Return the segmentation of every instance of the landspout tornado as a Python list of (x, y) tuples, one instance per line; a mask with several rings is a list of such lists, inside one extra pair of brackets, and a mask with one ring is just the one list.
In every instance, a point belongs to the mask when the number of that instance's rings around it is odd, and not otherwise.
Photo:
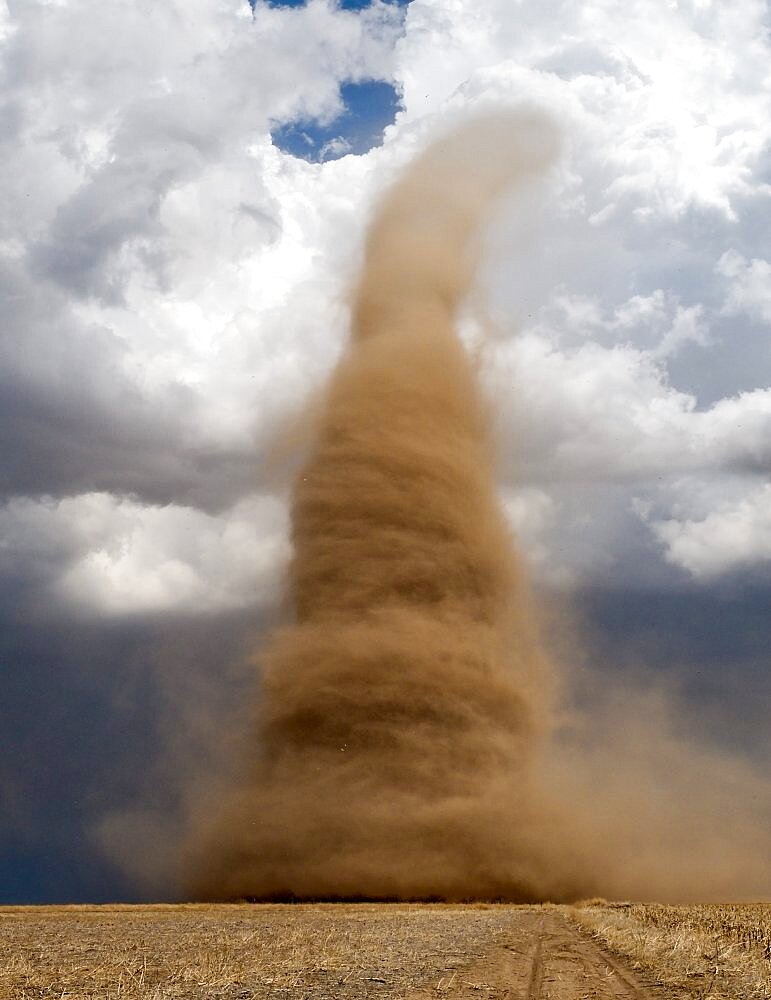
[(259, 658), (262, 679), (255, 748), (247, 776), (220, 813), (197, 894), (220, 898), (531, 899), (563, 895), (538, 847), (543, 816), (531, 781), (531, 764), (548, 717), (549, 666), (540, 645), (527, 585), (498, 501), (487, 416), (472, 364), (454, 330), (455, 313), (473, 278), (474, 237), (496, 199), (511, 183), (525, 182), (546, 170), (558, 149), (554, 126), (533, 110), (475, 117), (428, 147), (383, 199), (371, 226), (353, 307), (350, 343), (331, 378), (294, 491), (291, 514), (293, 553), (289, 574), (292, 621), (273, 635)]

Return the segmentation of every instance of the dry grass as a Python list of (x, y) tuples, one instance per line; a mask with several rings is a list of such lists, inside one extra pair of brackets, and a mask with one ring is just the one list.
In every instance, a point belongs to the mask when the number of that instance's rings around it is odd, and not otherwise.
[(0, 1000), (80, 1000), (146, 1000), (222, 998), (230, 1000), (396, 1000), (422, 988), (424, 996), (450, 997), (468, 967), (500, 943), (520, 942), (511, 954), (529, 955), (531, 937), (543, 925), (543, 912), (563, 913), (662, 985), (661, 996), (712, 1000), (771, 1000), (771, 905), (679, 907), (606, 903), (595, 899), (577, 908), (564, 907), (371, 905), (235, 905), (14, 907), (0, 908)]
[(222, 997), (231, 1000), (285, 1000), (292, 998), (359, 1000), (377, 996), (401, 997), (414, 988), (427, 985), (440, 992), (455, 968), (465, 965), (489, 948), (511, 928), (522, 908), (508, 907), (329, 905), (189, 905), (181, 906), (18, 907), (0, 908), (0, 997), (4, 1000), (95, 998), (101, 1000)]
[(661, 983), (681, 991), (683, 995), (715, 1000), (769, 1000), (771, 996), (771, 904), (673, 906), (658, 904), (609, 904), (599, 900), (591, 900), (569, 911), (574, 920), (592, 933), (603, 943), (641, 968), (654, 973)]

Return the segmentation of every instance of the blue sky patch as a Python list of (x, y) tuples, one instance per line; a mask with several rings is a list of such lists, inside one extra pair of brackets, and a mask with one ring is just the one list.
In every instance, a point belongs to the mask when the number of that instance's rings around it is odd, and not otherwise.
[(345, 107), (344, 111), (330, 123), (324, 124), (312, 120), (294, 121), (280, 125), (271, 132), (272, 142), (281, 150), (312, 162), (320, 162), (341, 157), (349, 153), (362, 154), (381, 144), (384, 129), (393, 122), (400, 105), (399, 97), (393, 85), (384, 81), (368, 81), (360, 83), (347, 82), (341, 86), (340, 94)]
[[(371, 0), (338, 0), (340, 8), (348, 10), (361, 10), (371, 5)], [(306, 5), (307, 0), (267, 0), (268, 6), (275, 7), (302, 7)], [(411, 0), (390, 0), (398, 6), (407, 6)], [(252, 9), (256, 7), (257, 0), (249, 0)]]
[[(381, 143), (384, 129), (393, 122), (400, 107), (399, 95), (394, 87), (386, 81), (368, 81), (361, 83), (347, 82), (341, 86), (341, 98), (345, 107), (343, 112), (333, 121), (324, 125), (315, 120), (300, 120), (284, 123), (271, 132), (272, 141), (281, 150), (312, 162), (320, 162), (341, 157), (349, 153), (362, 154)], [(370, 7), (372, 0), (336, 0), (341, 9), (354, 11)], [(307, 0), (267, 0), (268, 6), (298, 8), (306, 5)], [(406, 7), (411, 0), (389, 0), (397, 6)], [(259, 0), (249, 0), (253, 10)]]

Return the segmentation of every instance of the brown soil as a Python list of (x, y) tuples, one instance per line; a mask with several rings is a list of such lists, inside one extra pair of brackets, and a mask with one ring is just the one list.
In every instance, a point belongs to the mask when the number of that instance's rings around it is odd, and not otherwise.
[[(479, 999), (492, 1000), (624, 1000), (675, 1000), (680, 994), (674, 993), (632, 971), (620, 958), (612, 956), (574, 926), (557, 909), (550, 909), (524, 911), (504, 941), (479, 960), (438, 986), (438, 991), (451, 1000)], [(409, 1000), (425, 1000), (436, 995), (437, 988), (412, 992)]]

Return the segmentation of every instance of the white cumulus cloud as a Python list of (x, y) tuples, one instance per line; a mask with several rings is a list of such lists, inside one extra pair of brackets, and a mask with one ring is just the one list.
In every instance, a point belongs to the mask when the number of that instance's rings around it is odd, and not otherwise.
[(16, 568), (45, 560), (45, 574), (51, 597), (81, 611), (106, 614), (153, 614), (171, 611), (213, 613), (233, 608), (270, 606), (277, 599), (288, 554), (284, 506), (271, 496), (256, 496), (242, 501), (219, 518), (189, 507), (146, 505), (104, 494), (89, 494), (67, 499), (15, 500), (0, 511), (0, 536), (12, 540), (0, 549), (0, 570), (7, 574)]
[(771, 263), (764, 259), (757, 259), (748, 260), (734, 250), (728, 250), (719, 259), (716, 266), (717, 273), (726, 278), (729, 283), (725, 308), (728, 313), (746, 312), (767, 324), (771, 324)]
[(689, 517), (681, 509), (680, 516), (654, 522), (654, 531), (666, 550), (667, 559), (699, 580), (710, 580), (723, 573), (741, 569), (750, 569), (771, 562), (771, 486), (767, 484), (749, 491), (736, 501), (720, 502), (703, 517)]

